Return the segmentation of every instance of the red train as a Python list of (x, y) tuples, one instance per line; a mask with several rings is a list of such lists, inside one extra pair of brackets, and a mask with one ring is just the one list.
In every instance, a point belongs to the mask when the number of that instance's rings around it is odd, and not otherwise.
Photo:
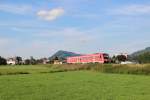
[(109, 55), (105, 53), (98, 53), (94, 54), (84, 55), (79, 56), (69, 57), (67, 59), (67, 63), (73, 64), (78, 63), (108, 63), (109, 61)]

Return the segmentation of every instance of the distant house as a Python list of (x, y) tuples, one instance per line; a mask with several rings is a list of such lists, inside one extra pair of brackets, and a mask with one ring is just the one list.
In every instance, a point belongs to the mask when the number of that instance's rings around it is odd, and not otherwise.
[(50, 61), (46, 58), (43, 58), (42, 61), (43, 64), (48, 64), (49, 62)]
[(124, 65), (125, 64), (136, 64), (134, 62), (128, 61), (123, 61), (125, 62), (121, 62), (119, 63)]
[(54, 60), (54, 64), (62, 64), (64, 63), (58, 60)]
[(51, 63), (56, 64), (63, 64), (63, 62), (57, 57), (55, 57), (52, 61)]
[(16, 58), (8, 58), (7, 61), (8, 66), (9, 65), (13, 65), (17, 64), (17, 62)]
[(8, 58), (7, 60), (7, 64), (10, 65), (22, 64), (22, 58), (20, 57), (11, 57), (13, 58)]

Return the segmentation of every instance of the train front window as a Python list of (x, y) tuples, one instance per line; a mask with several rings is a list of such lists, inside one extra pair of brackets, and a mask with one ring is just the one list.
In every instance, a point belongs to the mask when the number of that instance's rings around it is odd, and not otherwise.
[(107, 54), (103, 54), (104, 58), (105, 59), (109, 59), (109, 55)]

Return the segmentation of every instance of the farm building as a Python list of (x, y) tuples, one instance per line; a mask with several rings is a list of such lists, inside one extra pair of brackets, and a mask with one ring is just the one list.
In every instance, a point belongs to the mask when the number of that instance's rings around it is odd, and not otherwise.
[(8, 58), (7, 60), (7, 64), (10, 65), (15, 65), (17, 63), (16, 59), (12, 58)]
[(23, 62), (21, 57), (11, 57), (13, 58), (8, 58), (7, 60), (7, 64), (10, 65), (22, 64), (22, 62)]
[(54, 64), (63, 64), (65, 62), (62, 60), (60, 60), (57, 56), (49, 61), (51, 62), (49, 63)]

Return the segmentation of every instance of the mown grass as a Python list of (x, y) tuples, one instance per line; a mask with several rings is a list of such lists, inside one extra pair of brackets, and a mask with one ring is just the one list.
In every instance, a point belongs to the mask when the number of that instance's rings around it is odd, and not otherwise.
[(112, 74), (98, 73), (90, 71), (70, 71), (72, 72), (52, 73), (38, 74), (16, 75), (8, 75), (0, 76), (0, 100), (149, 100), (150, 96), (150, 88), (149, 84), (150, 82), (150, 78), (149, 76), (137, 75), (128, 75)]
[(51, 65), (17, 65), (13, 66), (7, 65), (9, 66), (0, 66), (0, 75), (8, 75), (23, 74), (29, 74), (38, 73), (47, 72), (51, 71)]

